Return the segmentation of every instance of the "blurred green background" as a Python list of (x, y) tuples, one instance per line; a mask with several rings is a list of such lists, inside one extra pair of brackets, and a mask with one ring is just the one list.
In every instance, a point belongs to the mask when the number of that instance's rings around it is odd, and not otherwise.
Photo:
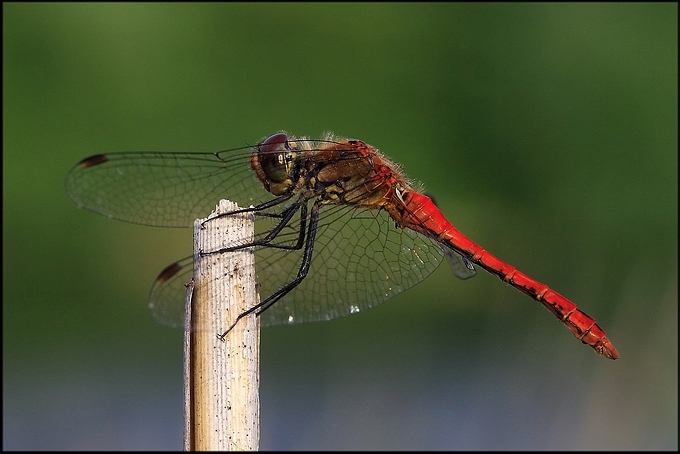
[(574, 300), (606, 330), (623, 359), (610, 362), (579, 342), (541, 306), (485, 272), (468, 281), (455, 280), (443, 265), (428, 280), (375, 310), (331, 322), (265, 329), (262, 334), (262, 449), (678, 449), (678, 4), (19, 4), (3, 3), (3, 449), (180, 449), (182, 433), (181, 333), (155, 325), (145, 306), (152, 280), (165, 265), (190, 253), (192, 232), (129, 225), (76, 209), (64, 192), (64, 179), (71, 166), (89, 154), (128, 150), (213, 151), (245, 145), (282, 129), (297, 135), (317, 136), (326, 130), (367, 141), (403, 165), (410, 177), (422, 181), (452, 222), (486, 249)]

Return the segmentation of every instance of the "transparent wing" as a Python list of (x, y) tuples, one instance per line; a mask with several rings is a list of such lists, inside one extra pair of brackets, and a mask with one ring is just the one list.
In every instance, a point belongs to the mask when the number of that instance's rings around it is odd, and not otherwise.
[(148, 305), (154, 319), (160, 324), (174, 328), (183, 328), (185, 323), (184, 317), (185, 313), (184, 309), (184, 305), (186, 293), (186, 287), (193, 275), (193, 256), (190, 256), (169, 265), (161, 272), (154, 282), (149, 299)]
[(66, 180), (66, 191), (78, 206), (112, 218), (132, 223), (163, 227), (190, 227), (195, 219), (204, 217), (212, 211), (220, 199), (227, 198), (244, 207), (257, 204), (272, 197), (265, 189), (250, 168), (251, 148), (242, 148), (215, 153), (128, 152), (92, 156), (83, 160), (70, 171)]
[(453, 274), (460, 279), (467, 279), (476, 275), (476, 271), (473, 265), (473, 263), (448, 247), (442, 246), (443, 253), (452, 270)]
[[(440, 264), (444, 252), (439, 244), (411, 230), (398, 228), (385, 212), (342, 206), (328, 206), (322, 208), (312, 261), (309, 273), (302, 283), (261, 315), (263, 326), (326, 320), (367, 310), (384, 302), (422, 281)], [(150, 299), (150, 307), (155, 318), (163, 325), (183, 327), (185, 284), (190, 280), (192, 273), (192, 259), (188, 257), (165, 269), (155, 282)], [(261, 301), (293, 280), (297, 274), (302, 260), (303, 250), (290, 250), (272, 247), (258, 247), (255, 252), (257, 277)], [(300, 219), (299, 213), (276, 238), (275, 244), (280, 246), (297, 244), (299, 237)], [(279, 219), (259, 215), (256, 219), (256, 237), (264, 235)]]
[[(261, 315), (264, 325), (326, 320), (366, 310), (382, 303), (422, 281), (433, 272), (442, 260), (442, 251), (437, 243), (410, 230), (398, 228), (385, 212), (360, 208), (329, 206), (322, 215), (309, 274), (296, 289)], [(263, 298), (280, 288), (283, 283), (270, 280), (270, 276), (287, 275), (286, 283), (296, 276), (302, 257), (302, 250), (294, 254), (281, 250), (262, 250), (256, 257), (258, 280)]]

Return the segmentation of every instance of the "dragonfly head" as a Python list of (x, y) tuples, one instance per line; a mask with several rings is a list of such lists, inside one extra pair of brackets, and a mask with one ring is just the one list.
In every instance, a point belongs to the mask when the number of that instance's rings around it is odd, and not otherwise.
[(269, 192), (275, 195), (282, 195), (287, 193), (293, 188), (295, 183), (294, 172), (294, 160), (296, 155), (295, 151), (300, 149), (294, 139), (291, 141), (286, 133), (281, 132), (273, 135), (261, 142), (256, 148), (251, 157), (251, 165), (258, 178)]

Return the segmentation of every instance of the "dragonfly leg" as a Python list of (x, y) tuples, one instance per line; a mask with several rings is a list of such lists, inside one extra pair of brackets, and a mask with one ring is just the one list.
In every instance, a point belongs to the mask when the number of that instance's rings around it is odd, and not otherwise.
[[(309, 224), (309, 232), (306, 239), (303, 257), (298, 273), (295, 279), (268, 297), (263, 301), (241, 313), (227, 330), (223, 333), (216, 336), (223, 341), (228, 333), (234, 328), (240, 319), (254, 312), (259, 316), (265, 311), (300, 284), (307, 275), (310, 267), (313, 254), (314, 245), (318, 224), (320, 203), (315, 203), (312, 208)], [(303, 209), (306, 217), (306, 205)]]
[[(284, 211), (281, 217), (281, 220), (274, 229), (269, 232), (266, 237), (261, 240), (255, 242), (250, 246), (264, 246), (281, 249), (298, 250), (302, 248), (306, 232), (307, 214), (307, 209), (306, 200), (300, 200), (299, 203), (292, 205)], [(297, 244), (293, 245), (286, 245), (270, 244), (290, 221), (295, 213), (300, 208), (300, 227)]]
[[(256, 240), (252, 242), (219, 249), (214, 251), (206, 252), (201, 251), (199, 255), (206, 256), (211, 254), (220, 253), (233, 252), (239, 250), (260, 246), (265, 246), (280, 249), (297, 250), (301, 249), (303, 244), (306, 230), (307, 208), (305, 199), (299, 201), (285, 209), (281, 216), (281, 220), (264, 238)], [(290, 221), (298, 210), (300, 210), (300, 229), (297, 243), (293, 245), (279, 245), (271, 243)]]
[(272, 207), (280, 204), (291, 198), (293, 195), (292, 191), (283, 195), (262, 203), (256, 206), (252, 207), (243, 208), (233, 211), (219, 214), (211, 218), (210, 217), (204, 221), (203, 221), (202, 225), (215, 219), (223, 217), (242, 213), (253, 212), (257, 213), (258, 212)]

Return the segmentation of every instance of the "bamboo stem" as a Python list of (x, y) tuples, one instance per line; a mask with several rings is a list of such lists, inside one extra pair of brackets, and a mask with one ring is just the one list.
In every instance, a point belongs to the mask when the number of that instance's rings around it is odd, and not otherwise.
[(217, 217), (215, 215), (238, 210), (237, 204), (222, 200), (214, 213), (206, 219), (194, 223), (194, 279), (187, 287), (187, 318), (190, 329), (185, 330), (185, 412), (188, 416), (185, 428), (184, 450), (209, 450), (216, 451), (259, 449), (259, 320), (254, 313), (240, 320), (223, 342), (216, 336), (233, 323), (237, 316), (259, 302), (255, 285), (254, 256), (252, 249), (222, 253), (200, 254), (243, 242), (251, 242), (253, 237), (253, 217), (249, 213)]

